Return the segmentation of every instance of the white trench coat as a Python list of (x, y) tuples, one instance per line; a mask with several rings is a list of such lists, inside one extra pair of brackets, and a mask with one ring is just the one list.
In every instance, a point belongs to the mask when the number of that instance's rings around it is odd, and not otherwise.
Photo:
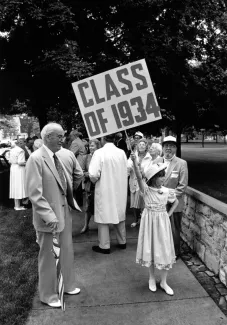
[(125, 216), (127, 199), (127, 159), (124, 151), (118, 148), (112, 143), (106, 143), (103, 148), (96, 150), (92, 157), (89, 169), (90, 178), (93, 182), (97, 180), (95, 187), (95, 210), (94, 221), (98, 223), (107, 224), (117, 224), (120, 222), (125, 220)]

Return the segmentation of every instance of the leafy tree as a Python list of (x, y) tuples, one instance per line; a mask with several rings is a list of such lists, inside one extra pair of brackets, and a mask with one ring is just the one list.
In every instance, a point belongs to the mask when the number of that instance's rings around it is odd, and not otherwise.
[(71, 109), (72, 101), (72, 91), (71, 82), (72, 78), (80, 79), (91, 74), (92, 69), (92, 65), (82, 59), (75, 37), (77, 29), (76, 16), (71, 12), (70, 8), (61, 1), (55, 0), (27, 0), (23, 1), (15, 0), (1, 0), (1, 6), (0, 18), (1, 24), (0, 29), (3, 33), (0, 38), (1, 53), (0, 64), (0, 78), (1, 88), (0, 104), (2, 113), (10, 110), (11, 113), (18, 112), (18, 106), (12, 105), (16, 100), (26, 103), (26, 111), (38, 117), (40, 122), (41, 128), (47, 121), (47, 113), (50, 107), (55, 107), (63, 113)]
[[(164, 119), (159, 124), (170, 125), (177, 135), (178, 141), (178, 152), (180, 156), (180, 141), (182, 130), (201, 120), (202, 114), (213, 106), (215, 100), (209, 95), (210, 81), (204, 68), (207, 64), (207, 70), (212, 70), (211, 57), (213, 62), (219, 57), (226, 43), (225, 32), (223, 27), (225, 22), (224, 15), (226, 11), (225, 1), (217, 1), (204, 0), (198, 1), (188, 0), (184, 1), (176, 0), (160, 0), (146, 1), (124, 0), (120, 1), (107, 1), (104, 6), (99, 2), (92, 3), (89, 1), (85, 1), (82, 18), (79, 23), (79, 28), (85, 24), (89, 26), (87, 32), (82, 28), (86, 36), (83, 39), (86, 44), (80, 43), (81, 47), (91, 54), (92, 59), (96, 58), (99, 63), (96, 67), (96, 71), (102, 72), (103, 68), (112, 67), (140, 59), (145, 57), (150, 72), (160, 107), (162, 108)], [(217, 72), (220, 64), (216, 64), (216, 80), (213, 80), (217, 88), (221, 71)], [(74, 6), (70, 1), (73, 11), (78, 7), (78, 3)], [(98, 48), (94, 43), (98, 39)], [(90, 38), (88, 32), (92, 32)]]
[(18, 130), (16, 122), (15, 122), (11, 116), (6, 115), (2, 116), (1, 114), (0, 119), (0, 130), (4, 131), (3, 132), (3, 136), (5, 137), (10, 136), (16, 136), (18, 134)]

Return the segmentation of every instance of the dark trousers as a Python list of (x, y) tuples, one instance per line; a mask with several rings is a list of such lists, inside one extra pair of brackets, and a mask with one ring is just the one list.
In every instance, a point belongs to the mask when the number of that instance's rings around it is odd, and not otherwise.
[(75, 194), (76, 201), (80, 207), (83, 206), (83, 194), (82, 183), (80, 183), (79, 187), (76, 189)]
[(174, 212), (170, 218), (170, 219), (172, 230), (173, 239), (174, 243), (176, 257), (178, 255), (180, 255), (180, 236), (181, 228), (182, 212)]

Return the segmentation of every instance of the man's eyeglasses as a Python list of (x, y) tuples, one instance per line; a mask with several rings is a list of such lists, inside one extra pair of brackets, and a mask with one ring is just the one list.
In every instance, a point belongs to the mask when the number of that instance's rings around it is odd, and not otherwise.
[(164, 144), (164, 147), (167, 148), (175, 148), (177, 146), (174, 144)]

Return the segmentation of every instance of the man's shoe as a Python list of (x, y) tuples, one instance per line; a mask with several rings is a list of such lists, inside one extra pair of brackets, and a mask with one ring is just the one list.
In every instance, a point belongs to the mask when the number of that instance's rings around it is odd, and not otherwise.
[(117, 247), (121, 249), (126, 249), (126, 243), (124, 244), (118, 244)]
[(42, 303), (47, 305), (53, 308), (60, 308), (61, 307), (61, 303), (59, 299), (58, 301), (49, 303), (46, 303), (42, 302)]
[(75, 295), (79, 294), (81, 290), (79, 289), (81, 288), (75, 288), (74, 290), (69, 292), (65, 292), (66, 294), (71, 295)]
[(110, 249), (103, 249), (98, 246), (92, 246), (92, 250), (99, 253), (106, 254), (110, 254)]

